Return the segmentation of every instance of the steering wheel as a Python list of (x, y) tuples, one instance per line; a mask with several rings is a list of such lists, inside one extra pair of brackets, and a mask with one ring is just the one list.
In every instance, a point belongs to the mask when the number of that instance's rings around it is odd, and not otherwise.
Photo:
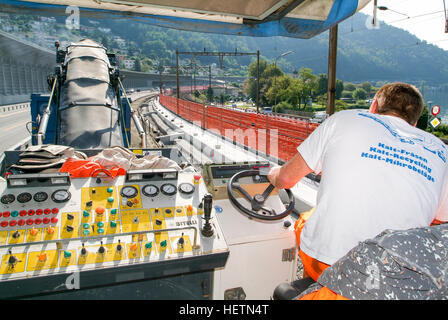
[[(277, 214), (274, 209), (264, 206), (264, 203), (274, 189), (275, 187), (271, 184), (264, 190), (262, 194), (256, 194), (253, 198), (238, 182), (241, 177), (253, 177), (263, 175), (257, 170), (246, 170), (235, 174), (229, 181), (227, 187), (228, 195), (231, 202), (242, 212), (254, 218), (265, 220), (279, 220), (289, 215), (294, 208), (295, 201), (292, 192), (288, 189), (285, 190), (289, 198), (289, 204), (285, 211)], [(251, 204), (251, 209), (247, 208), (237, 200), (234, 193), (234, 189), (238, 190)], [(267, 214), (257, 213), (261, 210)]]

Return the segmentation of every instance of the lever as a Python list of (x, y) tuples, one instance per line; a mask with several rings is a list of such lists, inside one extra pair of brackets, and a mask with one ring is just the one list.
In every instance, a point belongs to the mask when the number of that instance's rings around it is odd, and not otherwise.
[(211, 237), (214, 233), (214, 232), (213, 228), (209, 221), (211, 218), (211, 214), (213, 198), (211, 194), (209, 193), (208, 193), (204, 196), (203, 201), (203, 209), (204, 215), (203, 219), (205, 220), (205, 223), (201, 232), (203, 236), (207, 237)]

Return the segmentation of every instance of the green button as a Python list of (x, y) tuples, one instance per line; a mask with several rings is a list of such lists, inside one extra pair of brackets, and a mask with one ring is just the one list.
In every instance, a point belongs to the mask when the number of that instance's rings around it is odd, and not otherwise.
[(70, 258), (71, 256), (71, 252), (69, 251), (64, 251), (64, 258)]
[(117, 209), (115, 208), (110, 210), (110, 214), (114, 215), (117, 214)]
[(110, 221), (110, 225), (113, 229), (114, 228), (117, 226), (117, 223), (114, 221)]
[(85, 229), (89, 229), (89, 225), (90, 224), (86, 223), (84, 224), (83, 225), (84, 230)]
[(89, 211), (84, 210), (83, 212), (83, 216), (86, 217), (88, 217), (90, 215)]
[(113, 191), (113, 189), (114, 188), (111, 187), (107, 188), (107, 192), (110, 193), (114, 192)]
[(90, 234), (90, 230), (86, 229), (87, 230), (83, 230), (83, 234), (86, 236)]
[(161, 247), (166, 247), (167, 246), (167, 242), (168, 241), (164, 240), (160, 243)]
[(100, 234), (103, 234), (104, 233), (104, 229), (100, 228), (96, 231)]
[(97, 225), (100, 229), (101, 228), (104, 226), (104, 223), (102, 222), (98, 222)]
[(12, 217), (17, 217), (19, 214), (19, 212), (15, 210), (16, 211), (12, 211), (11, 214)]
[(114, 198), (112, 197), (108, 197), (107, 201), (110, 203), (113, 203), (114, 202)]
[(147, 249), (151, 249), (152, 247), (152, 242), (149, 242), (145, 244), (145, 248)]

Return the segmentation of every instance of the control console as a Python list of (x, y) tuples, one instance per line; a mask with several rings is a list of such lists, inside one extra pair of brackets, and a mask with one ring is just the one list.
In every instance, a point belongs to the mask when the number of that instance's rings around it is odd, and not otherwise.
[(67, 279), (75, 274), (81, 275), (80, 287), (85, 288), (114, 283), (212, 269), (224, 266), (230, 252), (215, 214), (212, 196), (208, 193), (201, 175), (194, 172), (179, 172), (173, 169), (132, 170), (114, 179), (104, 177), (72, 178), (66, 173), (26, 174), (16, 174), (8, 176), (5, 181), (0, 181), (0, 298), (12, 298), (47, 293), (56, 293), (68, 290)]

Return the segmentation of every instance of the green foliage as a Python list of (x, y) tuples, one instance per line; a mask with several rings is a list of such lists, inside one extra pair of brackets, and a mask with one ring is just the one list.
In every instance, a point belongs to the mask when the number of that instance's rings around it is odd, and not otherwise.
[(355, 99), (357, 101), (361, 100), (365, 100), (367, 98), (367, 94), (365, 90), (362, 88), (358, 88), (353, 91), (353, 99)]
[(417, 122), (417, 128), (419, 128), (423, 130), (426, 130), (428, 126), (428, 122), (429, 112), (427, 107), (425, 106), (421, 115), (418, 121)]
[(348, 82), (350, 83), (346, 83), (344, 86), (345, 91), (354, 91), (356, 90), (356, 86), (352, 83)]
[(344, 91), (344, 85), (342, 80), (336, 79), (335, 88), (335, 99), (340, 99), (342, 95), (343, 89)]

